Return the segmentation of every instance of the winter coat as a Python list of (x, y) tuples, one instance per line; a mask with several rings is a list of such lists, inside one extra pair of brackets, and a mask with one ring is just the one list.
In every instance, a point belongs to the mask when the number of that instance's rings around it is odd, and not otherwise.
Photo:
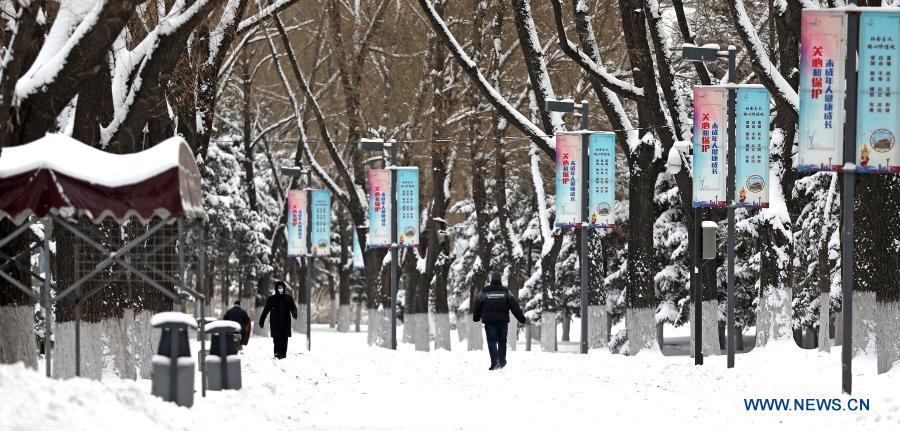
[(271, 313), (272, 317), (270, 321), (270, 333), (272, 338), (278, 338), (291, 337), (291, 317), (297, 319), (297, 308), (292, 297), (285, 294), (275, 294), (268, 297), (259, 322), (260, 327), (263, 328), (267, 316)]
[(251, 317), (239, 306), (236, 305), (225, 312), (222, 320), (226, 320), (235, 322), (239, 324), (241, 328), (241, 336), (242, 334), (241, 343), (243, 345), (247, 345), (249, 341), (251, 328)]
[(481, 321), (486, 324), (490, 323), (509, 322), (509, 314), (511, 311), (520, 323), (525, 323), (525, 317), (517, 301), (508, 290), (508, 289), (500, 284), (495, 284), (491, 283), (483, 288), (476, 298), (473, 317), (473, 321)]

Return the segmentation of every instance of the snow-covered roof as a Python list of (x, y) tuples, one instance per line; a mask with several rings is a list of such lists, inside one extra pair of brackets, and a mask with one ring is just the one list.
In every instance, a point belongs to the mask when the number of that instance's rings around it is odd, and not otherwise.
[(197, 328), (197, 322), (195, 318), (187, 313), (176, 312), (163, 312), (155, 314), (151, 317), (150, 324), (154, 327), (168, 323), (183, 323), (193, 328)]
[(204, 327), (204, 331), (209, 332), (218, 332), (223, 329), (230, 329), (237, 332), (241, 330), (240, 325), (236, 322), (228, 320), (217, 320), (217, 321), (205, 324)]
[(122, 155), (106, 152), (61, 134), (49, 134), (38, 140), (24, 145), (5, 148), (0, 156), (0, 218), (11, 218), (17, 225), (31, 215), (42, 217), (49, 213), (86, 216), (95, 222), (111, 216), (121, 223), (136, 215), (143, 223), (155, 216), (201, 218), (206, 217), (202, 205), (200, 174), (191, 150), (181, 137), (170, 138), (142, 152)]

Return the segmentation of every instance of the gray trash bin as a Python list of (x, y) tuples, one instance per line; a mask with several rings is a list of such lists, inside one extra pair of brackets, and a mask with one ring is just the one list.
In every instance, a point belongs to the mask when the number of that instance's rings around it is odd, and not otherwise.
[(209, 353), (205, 357), (207, 384), (207, 390), (213, 390), (240, 389), (242, 385), (241, 372), (241, 361), (237, 353), (238, 349), (233, 335), (241, 330), (240, 325), (234, 321), (220, 320), (205, 325), (204, 331), (212, 336)]
[(194, 318), (188, 314), (176, 312), (162, 312), (154, 315), (151, 319), (151, 325), (155, 328), (159, 328), (162, 332), (157, 353), (152, 360), (152, 394), (165, 400), (175, 402), (178, 406), (191, 407), (193, 403), (195, 360), (191, 357), (188, 339), (188, 332), (191, 327), (196, 328), (197, 324)]

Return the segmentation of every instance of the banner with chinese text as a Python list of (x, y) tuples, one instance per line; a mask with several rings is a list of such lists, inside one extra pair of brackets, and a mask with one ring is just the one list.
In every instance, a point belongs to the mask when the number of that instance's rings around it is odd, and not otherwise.
[(736, 174), (735, 179), (736, 203), (737, 207), (768, 208), (769, 204), (770, 114), (770, 96), (768, 91), (761, 85), (747, 86), (737, 89), (736, 149), (735, 156)]
[(391, 174), (389, 170), (385, 169), (371, 169), (368, 171), (369, 193), (369, 229), (367, 241), (367, 248), (381, 248), (390, 247), (391, 243), (391, 222), (390, 224), (392, 203), (390, 198), (391, 194)]
[(398, 247), (419, 247), (419, 170), (415, 167), (402, 167), (396, 168), (397, 206), (397, 219)]
[(312, 247), (311, 256), (326, 256), (330, 255), (331, 238), (331, 193), (327, 190), (309, 190), (310, 198), (311, 217), (310, 215)]
[(727, 139), (727, 99), (728, 91), (726, 87), (718, 86), (694, 86), (693, 91), (694, 97), (693, 142), (693, 208), (707, 208), (724, 207), (726, 203)]
[(287, 249), (288, 257), (301, 257), (307, 254), (306, 226), (307, 200), (307, 195), (305, 191), (301, 190), (289, 190), (287, 197), (287, 224), (286, 229)]
[(858, 119), (856, 143), (856, 162), (859, 173), (900, 173), (900, 148), (897, 144), (897, 138), (900, 133), (900, 95), (900, 49), (900, 11), (863, 11), (860, 17), (858, 96), (857, 107)]
[(615, 156), (615, 134), (611, 132), (603, 132), (601, 133), (591, 133), (588, 146), (589, 184), (588, 198), (589, 202), (589, 227), (596, 228), (613, 228), (615, 224), (614, 208), (615, 204), (615, 175), (616, 171)]
[(845, 12), (825, 9), (804, 9), (801, 14), (800, 78), (799, 91), (799, 144), (797, 168), (799, 172), (840, 171), (843, 164), (843, 144), (845, 76), (844, 70), (846, 47), (847, 21)]
[(562, 228), (575, 226), (581, 224), (581, 187), (580, 183), (582, 172), (581, 166), (582, 162), (582, 135), (570, 133), (556, 133), (556, 156), (557, 160), (555, 189), (556, 193), (556, 212), (555, 225)]

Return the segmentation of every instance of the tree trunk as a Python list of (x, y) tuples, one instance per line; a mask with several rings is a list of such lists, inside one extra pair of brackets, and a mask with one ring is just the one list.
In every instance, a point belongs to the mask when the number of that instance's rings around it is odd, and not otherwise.
[[(9, 364), (23, 361), (26, 366), (33, 368), (37, 367), (38, 352), (34, 330), (34, 302), (31, 298), (4, 279), (0, 279), (0, 329), (0, 360), (0, 364)], [(25, 267), (12, 266), (4, 272), (27, 287), (31, 287), (31, 277), (21, 269), (30, 268), (30, 253), (18, 261)], [(3, 246), (0, 250), (7, 255), (13, 257), (27, 250), (31, 233), (26, 232), (11, 242)], [(0, 238), (5, 237), (14, 231), (15, 227), (8, 219), (1, 219), (0, 224)], [(49, 321), (52, 316), (45, 316), (45, 322)]]
[[(771, 224), (767, 223), (759, 227), (759, 237), (758, 246), (760, 250), (760, 290), (758, 304), (757, 329), (757, 336), (756, 347), (763, 347), (770, 341), (790, 338), (792, 333), (791, 304), (792, 293), (791, 285), (786, 283), (782, 285), (779, 281), (779, 276), (783, 269), (779, 267), (776, 246), (778, 239)], [(790, 275), (783, 277), (790, 281)]]
[(643, 144), (634, 156), (637, 159), (632, 162), (629, 186), (629, 205), (628, 238), (627, 299), (626, 327), (629, 343), (628, 355), (633, 355), (644, 349), (659, 350), (655, 337), (656, 326), (655, 313), (656, 305), (653, 264), (653, 233), (654, 215), (652, 200), (657, 175), (652, 173), (653, 148)]
[(858, 198), (855, 206), (854, 243), (854, 334), (854, 345), (855, 353), (877, 354), (878, 374), (887, 372), (900, 357), (900, 316), (897, 312), (900, 307), (900, 286), (897, 279), (900, 273), (900, 214), (897, 210), (900, 206), (900, 180), (892, 175), (858, 175)]
[(350, 279), (352, 268), (351, 259), (351, 255), (353, 244), (351, 227), (347, 222), (347, 217), (340, 217), (341, 221), (339, 225), (339, 235), (341, 247), (339, 271), (339, 303), (337, 328), (338, 332), (349, 332), (350, 322), (350, 303), (351, 299), (350, 284)]

